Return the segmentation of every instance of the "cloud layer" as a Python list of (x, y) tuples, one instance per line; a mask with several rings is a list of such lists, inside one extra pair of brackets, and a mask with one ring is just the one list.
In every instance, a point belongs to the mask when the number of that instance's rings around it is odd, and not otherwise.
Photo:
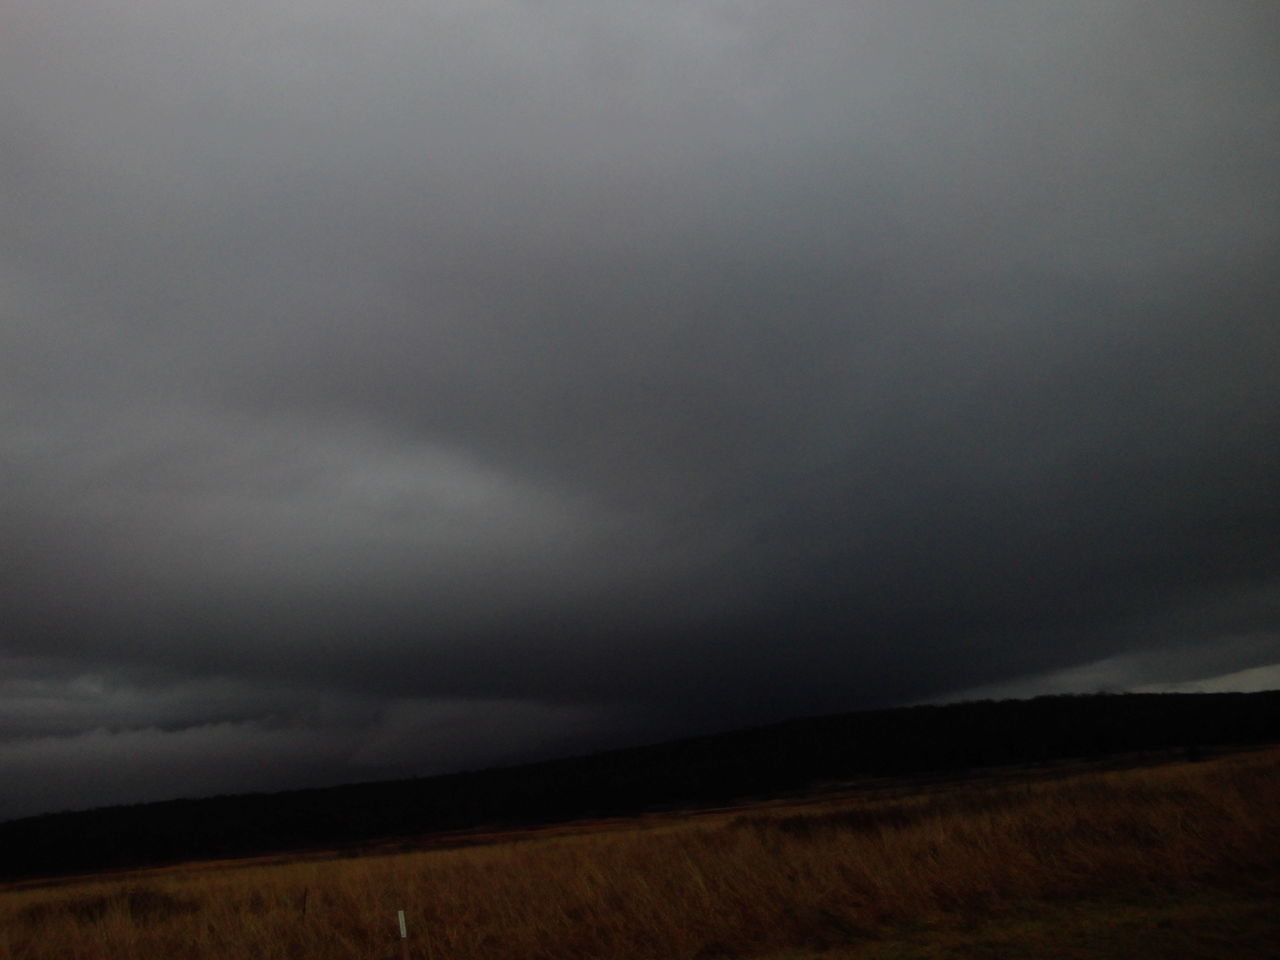
[(1056, 690), (1054, 675), (1106, 686), (1189, 682), (1280, 662), (1279, 244), (1280, 16), (1263, 4), (1076, 3), (754, 2), (103, 3), (15, 0), (0, 15), (0, 618), (0, 772), (14, 788), (0, 816), (186, 791), (225, 792), (448, 769), (818, 712), (919, 701), (1005, 684)]

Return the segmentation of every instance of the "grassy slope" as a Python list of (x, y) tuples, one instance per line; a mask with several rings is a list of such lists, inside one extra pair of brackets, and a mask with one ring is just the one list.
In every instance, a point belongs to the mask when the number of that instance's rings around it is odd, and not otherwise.
[(1025, 957), (1040, 960), (1262, 960), (1273, 960), (1280, 942), (1280, 897), (1253, 894), (1210, 892), (1150, 899), (1143, 902), (1082, 902), (1063, 905), (1039, 904), (1033, 911), (983, 919), (970, 924), (900, 928), (884, 938), (838, 948), (816, 951), (783, 951), (759, 960), (1006, 960)]
[(955, 785), (918, 795), (866, 797), (643, 821), (596, 832), (567, 832), (474, 848), (306, 863), (178, 870), (131, 879), (101, 880), (0, 893), (0, 960), (152, 958), (379, 958), (396, 956), (395, 910), (408, 910), (414, 956), (443, 960), (649, 960), (716, 956), (839, 960), (984, 957), (1274, 957), (1280, 928), (1280, 747), (1193, 764), (1087, 774), (1060, 781)]

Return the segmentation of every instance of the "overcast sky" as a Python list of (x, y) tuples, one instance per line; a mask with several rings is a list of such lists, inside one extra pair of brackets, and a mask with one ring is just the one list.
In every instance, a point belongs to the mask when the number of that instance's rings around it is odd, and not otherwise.
[(783, 3), (746, 0), (4, 0), (0, 29), (0, 818), (109, 803), (424, 774), (836, 711), (983, 695), (1108, 689), (1243, 689), (1280, 685), (1280, 6), (1266, 0), (839, 0)]

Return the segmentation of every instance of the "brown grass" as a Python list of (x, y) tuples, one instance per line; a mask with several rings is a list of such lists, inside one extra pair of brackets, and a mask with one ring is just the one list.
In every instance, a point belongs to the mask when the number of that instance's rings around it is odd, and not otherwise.
[[(1280, 895), (1280, 748), (1198, 763), (1083, 775), (1058, 781), (960, 785), (916, 796), (854, 798), (644, 822), (594, 833), (559, 833), (464, 849), (207, 871), (194, 867), (139, 877), (0, 892), (0, 960), (111, 960), (127, 958), (367, 960), (399, 956), (396, 910), (407, 910), (412, 957), (442, 960), (642, 960), (709, 957), (886, 957), (1020, 956), (1031, 947), (1046, 956), (1126, 956), (1124, 944), (1152, 946), (1163, 935), (1198, 944), (1187, 925), (1197, 915), (1209, 951), (1168, 954), (1242, 958), (1245, 941), (1274, 942), (1257, 932)], [(1073, 930), (1085, 938), (1069, 953), (1061, 953)]]

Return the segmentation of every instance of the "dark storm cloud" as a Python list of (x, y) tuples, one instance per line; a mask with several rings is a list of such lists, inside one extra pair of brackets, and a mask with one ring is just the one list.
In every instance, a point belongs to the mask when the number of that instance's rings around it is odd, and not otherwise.
[(1280, 327), (1277, 14), (1259, 4), (818, 3), (100, 4), (45, 3), (12, 2), (0, 16), (0, 399), (3, 659), (0, 761), (30, 786), (2, 814), (151, 795), (192, 757), (208, 758), (192, 792), (283, 786), (471, 765), (793, 715), (951, 696), (960, 691), (1186, 683), (1279, 662)]

